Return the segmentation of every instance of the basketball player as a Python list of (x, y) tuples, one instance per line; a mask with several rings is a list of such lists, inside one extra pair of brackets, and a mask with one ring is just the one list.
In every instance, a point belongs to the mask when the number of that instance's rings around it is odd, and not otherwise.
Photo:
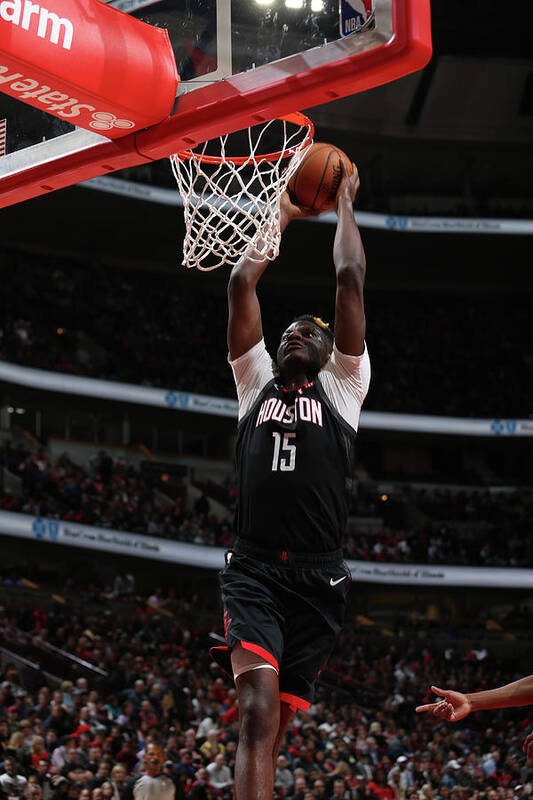
[[(351, 474), (351, 455), (362, 404), (369, 385), (370, 365), (365, 346), (365, 318), (363, 300), (365, 257), (352, 206), (360, 183), (356, 167), (350, 179), (345, 167), (337, 196), (338, 221), (333, 252), (337, 284), (334, 334), (320, 318), (306, 315), (295, 318), (282, 335), (274, 365), (265, 347), (256, 286), (268, 263), (245, 259), (232, 270), (228, 290), (229, 313), (228, 345), (239, 403), (237, 458), (239, 489), (235, 524), (236, 542), (220, 575), (227, 647), (212, 649), (212, 656), (234, 676), (239, 698), (240, 734), (235, 767), (235, 789), (238, 800), (271, 800), (276, 762), (281, 741), (293, 711), (310, 708), (316, 680), (326, 661), (342, 624), (350, 573), (342, 559), (341, 542), (348, 515), (347, 484)], [(281, 228), (306, 213), (284, 195), (281, 206)]]
[[(495, 689), (466, 694), (453, 690), (447, 690), (432, 686), (430, 690), (444, 699), (416, 707), (416, 713), (430, 712), (442, 719), (452, 722), (459, 721), (473, 711), (512, 707), (518, 707), (533, 704), (533, 674), (519, 680)], [(526, 753), (529, 760), (533, 760), (533, 733), (531, 732), (523, 742), (523, 749)]]

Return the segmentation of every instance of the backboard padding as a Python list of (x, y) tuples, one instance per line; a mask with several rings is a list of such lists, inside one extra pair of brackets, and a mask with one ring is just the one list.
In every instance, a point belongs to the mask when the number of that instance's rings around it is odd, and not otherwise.
[[(421, 68), (431, 57), (431, 41), (429, 0), (376, 0), (375, 5), (376, 23), (374, 29), (341, 38), (338, 29), (333, 31), (333, 16), (328, 23), (333, 38), (314, 45), (309, 26), (285, 31), (278, 15), (278, 30), (285, 34), (277, 49), (269, 50), (270, 34), (260, 32), (265, 49), (235, 43), (241, 34), (232, 26), (231, 48), (214, 30), (211, 40), (198, 27), (197, 36), (204, 35), (206, 55), (215, 47), (212, 62), (206, 61), (181, 90), (172, 116), (160, 124), (111, 142), (103, 137), (91, 141), (79, 136), (78, 130), (54, 138), (56, 144), (27, 148), (24, 157), (0, 158), (0, 207), (116, 170), (161, 158), (225, 132), (237, 130), (259, 121), (317, 105), (388, 82)], [(254, 54), (265, 61), (220, 79), (220, 70), (245, 64)], [(313, 45), (268, 61), (269, 52), (276, 56), (286, 48), (291, 51), (304, 43)], [(238, 0), (219, 0), (218, 14), (228, 13), (228, 4)], [(180, 45), (182, 70), (184, 41)], [(0, 118), (3, 116), (0, 94)], [(188, 44), (195, 48), (196, 40)]]

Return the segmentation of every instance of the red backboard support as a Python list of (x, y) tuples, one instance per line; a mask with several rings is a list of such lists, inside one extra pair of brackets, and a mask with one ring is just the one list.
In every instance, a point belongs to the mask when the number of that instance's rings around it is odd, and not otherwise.
[(176, 113), (165, 121), (144, 130), (111, 141), (103, 140), (95, 144), (90, 143), (68, 154), (42, 159), (40, 163), (29, 163), (2, 175), (0, 161), (0, 208), (110, 172), (160, 159), (178, 150), (190, 148), (207, 139), (298, 110), (304, 109), (364, 91), (407, 75), (425, 66), (431, 56), (430, 0), (392, 0), (392, 31), (389, 37), (370, 49), (361, 51), (356, 34), (297, 55), (288, 57), (201, 88), (180, 97)]

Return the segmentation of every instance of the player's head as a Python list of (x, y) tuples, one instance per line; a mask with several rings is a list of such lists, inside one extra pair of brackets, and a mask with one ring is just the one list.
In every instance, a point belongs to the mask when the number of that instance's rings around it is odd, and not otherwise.
[(314, 378), (327, 362), (333, 349), (333, 334), (328, 325), (319, 318), (312, 315), (306, 314), (295, 318), (282, 335), (277, 353), (277, 367), (281, 378), (286, 379), (298, 373), (304, 373), (309, 378)]

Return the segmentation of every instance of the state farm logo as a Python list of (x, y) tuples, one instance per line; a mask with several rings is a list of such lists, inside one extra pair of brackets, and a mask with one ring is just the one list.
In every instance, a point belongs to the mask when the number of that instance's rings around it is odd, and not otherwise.
[(96, 112), (91, 115), (93, 120), (90, 124), (90, 127), (96, 130), (104, 131), (105, 130), (110, 130), (113, 128), (129, 129), (134, 127), (135, 123), (130, 120), (118, 118), (113, 113), (103, 112)]
[(0, 18), (25, 30), (35, 32), (39, 38), (48, 39), (51, 44), (60, 44), (66, 51), (71, 49), (74, 30), (71, 20), (65, 17), (61, 17), (45, 8), (29, 0), (3, 0), (0, 3)]
[(135, 121), (119, 118), (111, 112), (98, 111), (94, 105), (82, 102), (66, 93), (55, 89), (48, 85), (41, 84), (38, 80), (26, 76), (19, 72), (10, 72), (8, 67), (0, 64), (0, 90), (38, 107), (37, 104), (42, 105), (43, 109), (64, 119), (83, 118), (80, 120), (76, 119), (75, 124), (98, 131), (109, 131), (115, 128), (127, 130), (135, 127)]

